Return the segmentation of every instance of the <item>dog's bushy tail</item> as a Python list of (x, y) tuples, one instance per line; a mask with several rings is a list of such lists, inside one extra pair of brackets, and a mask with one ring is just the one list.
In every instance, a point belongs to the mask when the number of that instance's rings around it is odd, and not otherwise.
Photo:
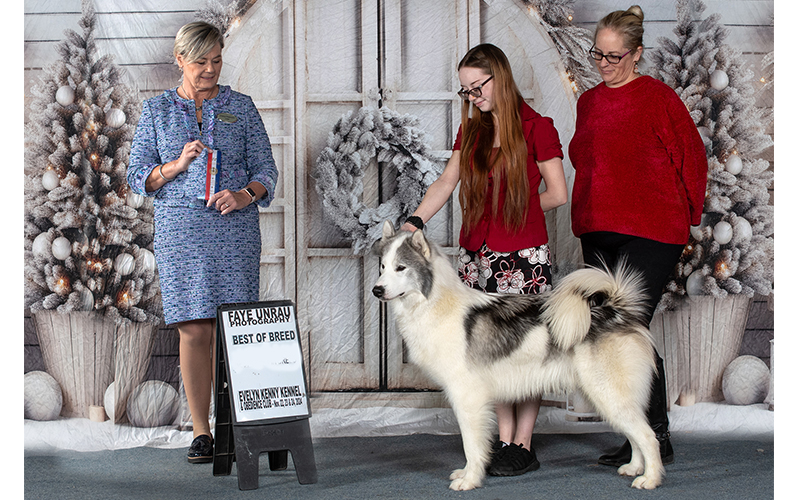
[(592, 328), (613, 328), (617, 326), (633, 327), (649, 336), (649, 332), (645, 323), (646, 303), (646, 296), (641, 275), (623, 262), (613, 270), (590, 267), (574, 271), (560, 281), (545, 304), (543, 318), (548, 324), (554, 342), (559, 349), (567, 350), (584, 340)]

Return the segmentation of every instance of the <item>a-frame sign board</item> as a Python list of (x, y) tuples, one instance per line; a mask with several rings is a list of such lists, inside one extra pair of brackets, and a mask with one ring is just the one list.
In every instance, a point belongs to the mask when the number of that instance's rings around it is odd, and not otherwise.
[(267, 452), (271, 471), (286, 469), (290, 451), (300, 484), (317, 483), (317, 474), (308, 419), (311, 415), (301, 347), (294, 304), (285, 300), (220, 305), (217, 313), (216, 418), (213, 472), (214, 476), (231, 475), (233, 461), (237, 463), (239, 490), (258, 489), (258, 461), (260, 453)]

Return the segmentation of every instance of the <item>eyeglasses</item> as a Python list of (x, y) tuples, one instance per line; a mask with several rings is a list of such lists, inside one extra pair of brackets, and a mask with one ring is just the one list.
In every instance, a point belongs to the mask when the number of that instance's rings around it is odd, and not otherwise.
[(465, 101), (469, 101), (469, 97), (470, 95), (476, 98), (482, 97), (482, 87), (491, 80), (494, 76), (491, 76), (482, 83), (476, 87), (469, 89), (462, 89), (457, 92), (457, 95)]
[(611, 64), (617, 64), (628, 54), (633, 50), (630, 50), (622, 55), (604, 54), (598, 50), (593, 47), (589, 52), (590, 57), (596, 61), (600, 61), (604, 58)]

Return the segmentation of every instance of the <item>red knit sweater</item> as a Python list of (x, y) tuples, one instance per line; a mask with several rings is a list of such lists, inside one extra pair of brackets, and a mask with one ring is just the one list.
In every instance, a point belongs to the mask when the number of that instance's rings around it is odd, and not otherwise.
[(576, 130), (569, 146), (569, 156), (576, 172), (572, 196), (572, 230), (576, 236), (595, 231), (608, 231), (641, 237), (672, 244), (685, 244), (688, 240), (689, 226), (699, 224), (705, 197), (708, 165), (703, 142), (685, 106), (672, 88), (648, 76), (642, 76), (619, 88), (609, 88), (603, 83), (584, 93), (578, 100)]

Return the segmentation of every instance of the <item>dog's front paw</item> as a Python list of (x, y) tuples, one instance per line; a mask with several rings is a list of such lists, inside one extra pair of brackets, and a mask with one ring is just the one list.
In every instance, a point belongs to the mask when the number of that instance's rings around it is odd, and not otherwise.
[(473, 477), (476, 475), (471, 475), (467, 473), (467, 469), (459, 469), (452, 472), (450, 476), (451, 482), (450, 489), (458, 491), (462, 491), (469, 490), (480, 487), (482, 483), (482, 477)]
[(455, 469), (451, 474), (449, 478), (452, 482), (452, 480), (460, 479), (464, 477), (466, 473), (466, 469)]
[(617, 471), (619, 475), (628, 476), (633, 477), (638, 476), (644, 472), (644, 468), (639, 466), (634, 465), (629, 463), (619, 467)]
[(660, 479), (654, 479), (643, 475), (635, 478), (631, 486), (638, 489), (654, 489), (661, 484)]
[(472, 490), (481, 486), (481, 482), (476, 482), (470, 481), (466, 478), (458, 478), (460, 479), (453, 480), (450, 485), (450, 490), (461, 491)]

